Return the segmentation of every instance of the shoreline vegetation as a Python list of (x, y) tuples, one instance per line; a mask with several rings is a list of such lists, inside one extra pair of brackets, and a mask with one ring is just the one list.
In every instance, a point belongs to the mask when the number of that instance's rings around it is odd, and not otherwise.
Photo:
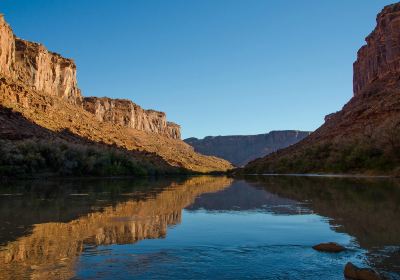
[(110, 147), (73, 143), (58, 139), (54, 140), (32, 139), (26, 139), (24, 140), (0, 140), (0, 178), (25, 178), (48, 177), (74, 177), (91, 176), (95, 177), (118, 176), (129, 176), (138, 177), (172, 175), (180, 175), (199, 174), (183, 168), (160, 164), (159, 160), (154, 157), (152, 160), (152, 154), (135, 154), (134, 152), (122, 150), (114, 147)]
[(250, 163), (241, 169), (237, 169), (232, 173), (249, 174), (266, 174), (264, 173), (276, 174), (355, 174), (375, 176), (389, 176), (400, 177), (400, 121), (395, 123), (385, 125), (383, 130), (378, 130), (374, 133), (363, 137), (359, 137), (352, 139), (336, 141), (326, 141), (311, 145), (309, 143), (301, 142), (286, 149), (280, 150), (264, 158), (258, 159)]

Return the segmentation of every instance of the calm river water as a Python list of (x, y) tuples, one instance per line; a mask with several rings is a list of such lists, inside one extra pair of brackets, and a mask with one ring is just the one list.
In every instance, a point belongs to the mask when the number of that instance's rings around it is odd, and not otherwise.
[[(393, 179), (268, 176), (237, 179), (204, 176), (183, 179), (153, 180), (104, 179), (28, 181), (0, 183), (0, 279), (343, 279), (343, 267), (349, 261), (364, 267), (373, 267), (390, 279), (400, 279), (400, 182)], [(337, 242), (349, 248), (344, 252), (335, 254), (317, 252), (312, 249), (313, 245), (329, 241)]]

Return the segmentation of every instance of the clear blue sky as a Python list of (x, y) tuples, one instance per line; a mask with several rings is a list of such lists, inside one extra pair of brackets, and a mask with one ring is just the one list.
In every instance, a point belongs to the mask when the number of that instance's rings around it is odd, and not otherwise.
[(78, 68), (78, 82), (85, 96), (109, 96), (115, 98), (129, 98), (142, 107), (165, 111), (169, 119), (182, 125), (183, 137), (197, 136), (264, 133), (271, 130), (293, 129), (313, 130), (322, 124), (325, 115), (340, 109), (352, 97), (352, 65), (357, 51), (375, 25), (376, 14), (386, 5), (394, 1), (374, 0), (337, 0), (333, 1), (313, 0), (239, 0), (140, 0), (0, 0), (0, 7), (17, 36), (45, 44), (48, 48), (76, 61)]

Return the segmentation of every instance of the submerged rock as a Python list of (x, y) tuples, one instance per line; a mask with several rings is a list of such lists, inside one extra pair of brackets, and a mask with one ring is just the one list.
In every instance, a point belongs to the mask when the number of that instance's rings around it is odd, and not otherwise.
[(346, 248), (334, 242), (331, 242), (327, 243), (323, 243), (316, 245), (312, 247), (313, 249), (318, 251), (327, 252), (338, 253), (343, 251), (347, 249)]
[(345, 267), (344, 272), (344, 276), (347, 278), (359, 280), (381, 280), (382, 278), (375, 270), (368, 268), (359, 268), (350, 262), (348, 262)]

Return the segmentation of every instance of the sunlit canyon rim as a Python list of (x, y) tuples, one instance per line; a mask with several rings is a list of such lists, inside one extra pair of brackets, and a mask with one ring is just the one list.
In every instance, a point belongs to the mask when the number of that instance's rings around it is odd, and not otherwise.
[[(97, 175), (137, 175), (153, 173), (167, 173), (225, 171), (231, 168), (231, 164), (224, 160), (195, 153), (192, 147), (180, 140), (180, 125), (167, 121), (165, 113), (152, 110), (145, 110), (129, 100), (92, 97), (83, 97), (77, 83), (77, 69), (73, 60), (65, 58), (58, 54), (48, 51), (43, 45), (23, 40), (15, 36), (2, 15), (0, 21), (0, 137), (3, 141), (1, 146), (4, 157), (0, 173), (7, 175), (27, 174), (43, 172), (78, 175), (88, 174)], [(30, 150), (35, 155), (33, 162), (28, 160), (23, 150)], [(19, 160), (14, 155), (19, 153), (24, 160)]]

